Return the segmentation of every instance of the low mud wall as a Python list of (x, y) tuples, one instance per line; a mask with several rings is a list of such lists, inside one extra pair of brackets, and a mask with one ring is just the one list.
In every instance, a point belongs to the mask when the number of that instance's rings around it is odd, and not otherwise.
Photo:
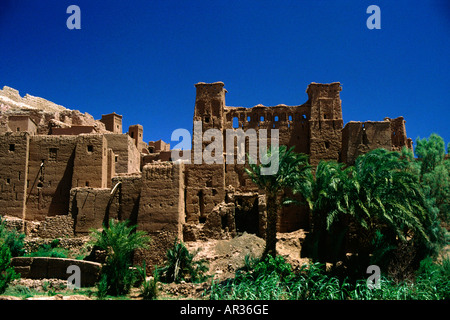
[(93, 262), (81, 260), (60, 258), (40, 257), (16, 257), (11, 259), (11, 266), (14, 267), (15, 271), (20, 274), (22, 278), (39, 279), (50, 279), (52, 278), (66, 280), (73, 274), (67, 272), (68, 267), (72, 265), (78, 266), (80, 269), (80, 273), (81, 287), (89, 287), (94, 285), (98, 281), (101, 268), (101, 264)]

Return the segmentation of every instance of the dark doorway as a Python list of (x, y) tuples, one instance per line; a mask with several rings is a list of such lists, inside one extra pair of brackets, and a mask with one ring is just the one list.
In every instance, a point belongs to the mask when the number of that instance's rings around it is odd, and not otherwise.
[(236, 230), (238, 234), (245, 232), (253, 234), (259, 236), (259, 217), (258, 202), (258, 198), (253, 197), (249, 198), (245, 197), (237, 197), (235, 205), (235, 220)]

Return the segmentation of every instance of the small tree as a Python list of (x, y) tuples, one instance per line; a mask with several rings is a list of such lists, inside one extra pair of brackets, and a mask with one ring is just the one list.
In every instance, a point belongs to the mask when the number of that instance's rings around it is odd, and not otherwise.
[(10, 265), (11, 260), (12, 256), (8, 246), (6, 246), (0, 239), (0, 294), (3, 294), (7, 288), (10, 282), (21, 277), (17, 274), (16, 274), (14, 270)]
[[(439, 211), (439, 218), (448, 225), (450, 222), (450, 159), (445, 159), (445, 144), (443, 138), (436, 134), (431, 134), (429, 138), (417, 139), (415, 151), (420, 162), (420, 177), (425, 196), (432, 206), (435, 206)], [(450, 143), (449, 143), (446, 150), (450, 147)]]
[(419, 137), (416, 141), (416, 145), (415, 152), (421, 161), (421, 176), (434, 170), (436, 166), (440, 164), (443, 160), (445, 155), (445, 144), (443, 138), (438, 135), (434, 133), (429, 136), (428, 140), (427, 138), (420, 139)]
[(309, 171), (308, 159), (307, 155), (293, 152), (294, 146), (288, 149), (285, 145), (278, 148), (269, 148), (267, 156), (272, 159), (278, 158), (278, 171), (272, 174), (263, 174), (262, 169), (270, 167), (273, 163), (265, 164), (255, 164), (249, 163), (249, 168), (245, 168), (246, 172), (255, 184), (266, 193), (267, 213), (266, 246), (263, 256), (269, 254), (276, 257), (276, 235), (277, 229), (278, 211), (281, 204), (280, 197), (286, 190), (292, 188), (298, 179), (304, 179), (305, 174)]
[(101, 272), (101, 283), (102, 291), (109, 295), (117, 296), (128, 293), (134, 280), (134, 273), (130, 268), (132, 265), (132, 256), (135, 250), (148, 248), (149, 238), (144, 231), (136, 231), (134, 225), (130, 226), (128, 221), (116, 222), (111, 218), (108, 228), (105, 225), (102, 231), (96, 230), (92, 230), (92, 236), (94, 244), (100, 248), (106, 251), (106, 260)]

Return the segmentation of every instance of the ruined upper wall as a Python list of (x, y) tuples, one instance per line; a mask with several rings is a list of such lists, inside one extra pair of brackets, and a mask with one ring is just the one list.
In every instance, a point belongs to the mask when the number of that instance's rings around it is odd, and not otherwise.
[(331, 160), (338, 161), (342, 146), (342, 130), (343, 126), (342, 111), (340, 95), (341, 87), (339, 82), (333, 82), (335, 83), (325, 84), (311, 83), (308, 87), (306, 91), (308, 95), (311, 106), (311, 117), (309, 122), (310, 128), (310, 148), (309, 152), (311, 165), (316, 166), (320, 160)]
[[(196, 84), (197, 91), (194, 121), (202, 121), (202, 133), (211, 128), (222, 130), (224, 138), (224, 150), (226, 150), (226, 131), (241, 129), (246, 131), (253, 128), (258, 134), (260, 129), (267, 129), (267, 138), (271, 139), (271, 129), (277, 129), (279, 134), (279, 145), (295, 146), (295, 151), (310, 155), (311, 163), (315, 166), (320, 159), (338, 160), (342, 144), (341, 132), (343, 125), (342, 112), (340, 96), (341, 87), (339, 82), (327, 84), (311, 83), (307, 88), (308, 99), (304, 104), (293, 106), (282, 105), (270, 106), (257, 105), (251, 108), (237, 107), (230, 107), (225, 105), (225, 91), (222, 81), (209, 84), (201, 83)], [(198, 140), (202, 141), (203, 150), (210, 141), (203, 141), (202, 137), (194, 135), (200, 132), (194, 130), (193, 143)], [(267, 146), (271, 141), (266, 141)], [(245, 150), (248, 151), (248, 143)]]
[(348, 164), (353, 164), (358, 156), (364, 154), (369, 151), (374, 149), (383, 148), (390, 151), (400, 151), (404, 146), (412, 150), (412, 140), (406, 136), (405, 122), (402, 116), (394, 119), (386, 118), (382, 121), (370, 121), (360, 122), (352, 121), (346, 124), (342, 131), (342, 139), (343, 143), (340, 161), (344, 162)]

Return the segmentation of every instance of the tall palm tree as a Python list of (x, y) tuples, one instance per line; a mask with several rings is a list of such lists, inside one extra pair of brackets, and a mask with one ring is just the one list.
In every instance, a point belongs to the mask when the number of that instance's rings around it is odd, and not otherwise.
[(266, 247), (265, 246), (264, 256), (269, 254), (274, 257), (276, 256), (276, 238), (278, 213), (281, 203), (280, 196), (288, 189), (292, 188), (297, 181), (303, 179), (309, 170), (308, 159), (308, 155), (297, 153), (293, 151), (294, 147), (288, 148), (283, 145), (277, 148), (270, 148), (267, 153), (267, 156), (273, 158), (278, 157), (278, 170), (269, 174), (263, 174), (262, 169), (267, 168), (272, 164), (254, 164), (249, 161), (249, 168), (245, 169), (248, 175), (257, 186), (264, 191), (266, 195), (267, 212)]

